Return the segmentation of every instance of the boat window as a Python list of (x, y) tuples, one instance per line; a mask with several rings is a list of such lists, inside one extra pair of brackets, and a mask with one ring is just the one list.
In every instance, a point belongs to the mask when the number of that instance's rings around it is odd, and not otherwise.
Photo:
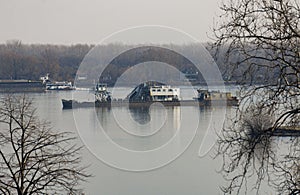
[(168, 90), (171, 92), (174, 90), (170, 89)]
[(163, 93), (164, 92), (167, 90), (163, 89)]
[(156, 91), (160, 92), (162, 90), (159, 89)]
[(153, 89), (151, 90), (154, 92), (157, 90)]

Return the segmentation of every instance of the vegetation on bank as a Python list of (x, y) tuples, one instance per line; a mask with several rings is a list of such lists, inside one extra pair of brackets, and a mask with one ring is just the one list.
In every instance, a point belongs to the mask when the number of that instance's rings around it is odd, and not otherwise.
[[(94, 48), (94, 45), (80, 44), (65, 46), (67, 45), (32, 44), (34, 45), (23, 44), (18, 40), (12, 40), (0, 45), (0, 80), (13, 79), (39, 80), (40, 77), (49, 73), (52, 80), (62, 81), (66, 80), (70, 81), (74, 81), (78, 69), (85, 56), (90, 50)], [(228, 67), (225, 63), (227, 45), (222, 48), (218, 48), (218, 58), (215, 58), (221, 72), (225, 81), (234, 82), (241, 79), (241, 73), (247, 68), (247, 64), (238, 67), (233, 69)], [(107, 70), (108, 75), (104, 75), (112, 80), (107, 83), (117, 80), (119, 75), (131, 66), (136, 65), (140, 60), (139, 55), (129, 54), (131, 55), (113, 62)], [(172, 59), (168, 54), (161, 53), (161, 57), (168, 60), (169, 64), (177, 64), (176, 66), (184, 73), (194, 73), (198, 70), (193, 69), (190, 63), (185, 60), (178, 62), (177, 58)], [(121, 47), (127, 47), (126, 45), (118, 44), (110, 44), (108, 45), (101, 45), (101, 56), (102, 58), (110, 57), (110, 52), (117, 50)], [(256, 76), (243, 81), (250, 83), (260, 83), (265, 82), (263, 75), (265, 75), (266, 70), (263, 66), (254, 70)], [(171, 45), (177, 50), (194, 54), (196, 46), (202, 47), (200, 44), (198, 45)], [(269, 82), (276, 82), (271, 78), (277, 78), (273, 76), (278, 74), (279, 70), (275, 69), (271, 71), (267, 71), (269, 75)], [(206, 42), (205, 46), (214, 58), (215, 51), (211, 45)], [(235, 59), (239, 59), (240, 54), (238, 52), (230, 56)], [(203, 77), (200, 75), (195, 79), (200, 82), (204, 82)], [(93, 69), (90, 73), (94, 74)], [(80, 75), (84, 77), (89, 75)]]
[(60, 81), (65, 80), (74, 80), (77, 70), (81, 62), (84, 57), (92, 47), (92, 45), (74, 45), (70, 46), (54, 45), (39, 45), (41, 44), (30, 45), (22, 44), (21, 41), (13, 40), (14, 41), (9, 41), (5, 44), (0, 45), (0, 80), (9, 79), (20, 79), (39, 80), (40, 77), (45, 75), (49, 73), (52, 79)]

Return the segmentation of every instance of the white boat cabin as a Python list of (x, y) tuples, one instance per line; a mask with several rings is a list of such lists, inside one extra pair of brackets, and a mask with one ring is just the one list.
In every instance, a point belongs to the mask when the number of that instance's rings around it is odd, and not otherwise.
[(171, 86), (167, 85), (164, 85), (160, 86), (151, 86), (150, 89), (150, 96), (153, 102), (154, 101), (175, 101), (179, 100), (180, 94), (180, 89), (178, 88), (172, 88)]

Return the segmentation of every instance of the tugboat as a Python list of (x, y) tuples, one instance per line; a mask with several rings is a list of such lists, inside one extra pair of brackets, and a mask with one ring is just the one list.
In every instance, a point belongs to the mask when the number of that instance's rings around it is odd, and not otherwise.
[(95, 89), (95, 102), (80, 102), (73, 100), (68, 100), (62, 99), (63, 109), (71, 109), (74, 107), (90, 107), (94, 106), (99, 107), (107, 107), (111, 106), (111, 97), (110, 92), (107, 91), (107, 84), (101, 83), (97, 83)]
[(107, 84), (101, 83), (97, 83), (95, 89), (95, 99), (96, 99), (95, 103), (96, 107), (98, 104), (98, 106), (102, 104), (103, 105), (109, 106), (111, 102), (111, 97), (110, 92), (107, 91)]
[(214, 103), (215, 104), (222, 103), (226, 101), (227, 105), (230, 106), (238, 106), (238, 100), (236, 96), (231, 96), (233, 95), (229, 92), (211, 91), (200, 89), (197, 90), (198, 94), (198, 96), (199, 97), (193, 98), (199, 102), (199, 105), (211, 105), (213, 101)]

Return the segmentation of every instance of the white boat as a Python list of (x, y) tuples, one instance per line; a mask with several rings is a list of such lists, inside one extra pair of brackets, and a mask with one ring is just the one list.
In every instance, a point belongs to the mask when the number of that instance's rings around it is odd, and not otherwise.
[(73, 90), (76, 88), (71, 84), (73, 83), (69, 82), (63, 81), (65, 82), (55, 82), (47, 83), (46, 86), (46, 90)]
[(168, 85), (165, 85), (161, 83), (152, 81), (148, 81), (150, 82), (146, 82), (139, 85), (128, 95), (126, 99), (127, 99), (131, 102), (172, 102), (179, 101), (180, 97), (180, 90), (179, 88), (175, 88)]
[(49, 74), (46, 74), (46, 76), (40, 78), (41, 81), (42, 79), (42, 82), (45, 86), (47, 91), (48, 90), (74, 90), (76, 89), (72, 84), (71, 82), (65, 81), (60, 82), (56, 81), (54, 81), (54, 82), (49, 79)]

